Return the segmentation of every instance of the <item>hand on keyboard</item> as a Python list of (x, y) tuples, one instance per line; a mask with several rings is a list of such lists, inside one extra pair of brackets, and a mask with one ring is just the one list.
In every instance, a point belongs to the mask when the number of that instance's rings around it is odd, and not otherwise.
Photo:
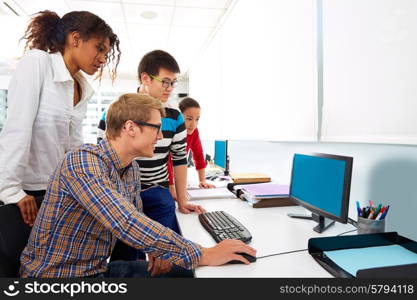
[(257, 256), (256, 255), (256, 250), (253, 248), (238, 240), (231, 240), (227, 239), (219, 243), (215, 246), (210, 248), (202, 248), (202, 256), (199, 265), (208, 265), (213, 266), (222, 265), (227, 263), (231, 261), (237, 261), (249, 265), (250, 261), (237, 253), (244, 253), (253, 257)]

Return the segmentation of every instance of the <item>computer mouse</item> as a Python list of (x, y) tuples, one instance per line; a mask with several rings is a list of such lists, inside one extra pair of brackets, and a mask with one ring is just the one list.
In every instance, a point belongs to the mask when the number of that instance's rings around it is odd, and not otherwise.
[[(255, 262), (256, 262), (257, 258), (248, 254), (244, 253), (235, 253), (242, 256), (246, 258), (250, 263)], [(228, 264), (242, 264), (244, 263), (238, 260), (231, 260), (233, 261), (229, 261)]]

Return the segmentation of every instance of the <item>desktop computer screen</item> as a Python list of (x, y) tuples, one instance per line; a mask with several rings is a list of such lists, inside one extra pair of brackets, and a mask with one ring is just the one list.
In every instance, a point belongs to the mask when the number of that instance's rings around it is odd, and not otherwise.
[(214, 162), (215, 165), (220, 167), (224, 169), (226, 169), (227, 153), (227, 140), (215, 140)]
[(228, 145), (228, 141), (226, 140), (215, 140), (214, 164), (224, 170), (224, 175), (229, 175), (229, 164)]
[(347, 223), (353, 158), (344, 156), (319, 153), (309, 155), (301, 154), (294, 154), (291, 178), (290, 191), (290, 197), (299, 204), (312, 212), (312, 216), (303, 216), (290, 214), (291, 217), (313, 219), (320, 224), (313, 229), (320, 233), (336, 221), (343, 223)]
[(215, 140), (214, 146), (214, 166), (210, 167), (206, 167), (206, 179), (213, 180), (218, 178), (224, 175), (229, 176), (229, 165), (228, 144), (228, 140)]

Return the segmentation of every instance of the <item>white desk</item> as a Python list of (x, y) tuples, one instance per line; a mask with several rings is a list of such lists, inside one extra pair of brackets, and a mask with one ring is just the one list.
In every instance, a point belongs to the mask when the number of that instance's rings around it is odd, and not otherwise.
[[(249, 245), (257, 250), (257, 257), (296, 250), (307, 249), (309, 238), (316, 237), (334, 236), (347, 231), (355, 229), (352, 225), (336, 223), (320, 234), (312, 230), (317, 223), (311, 220), (296, 219), (288, 217), (286, 213), (308, 213), (304, 208), (297, 206), (269, 208), (253, 208), (240, 199), (211, 199), (207, 200), (193, 201), (193, 203), (201, 205), (208, 211), (221, 210), (226, 211), (239, 220), (252, 233), (252, 240)], [(307, 251), (303, 251), (258, 259), (256, 263), (252, 263), (248, 266), (243, 264), (233, 265), (227, 265), (216, 267), (198, 267), (195, 271), (196, 277), (332, 277), (311, 256)], [(214, 246), (216, 242), (202, 226), (199, 222), (197, 214), (182, 214), (177, 212), (178, 221), (183, 236), (206, 247)]]

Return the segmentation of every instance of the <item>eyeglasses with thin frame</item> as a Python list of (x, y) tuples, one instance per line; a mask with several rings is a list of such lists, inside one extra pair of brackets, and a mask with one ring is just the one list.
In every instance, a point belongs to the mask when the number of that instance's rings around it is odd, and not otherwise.
[(170, 87), (175, 88), (178, 84), (178, 82), (176, 81), (172, 81), (169, 79), (165, 79), (167, 78), (162, 79), (158, 77), (153, 75), (149, 75), (151, 78), (161, 82), (163, 87), (165, 88), (169, 88)]
[(135, 124), (145, 126), (152, 127), (157, 129), (157, 137), (161, 129), (162, 124), (154, 124), (141, 121), (133, 121)]

